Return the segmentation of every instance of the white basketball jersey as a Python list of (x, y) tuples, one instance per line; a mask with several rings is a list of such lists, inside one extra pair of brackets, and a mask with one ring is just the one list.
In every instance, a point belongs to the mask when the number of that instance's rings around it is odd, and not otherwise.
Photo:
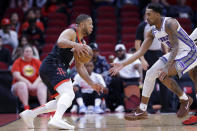
[[(182, 50), (191, 50), (191, 48), (195, 45), (193, 41), (191, 40), (189, 36), (180, 25), (177, 20), (178, 26), (178, 30), (177, 28), (178, 36), (178, 42), (179, 46), (178, 48)], [(157, 30), (155, 26), (152, 27), (152, 32), (155, 37), (161, 42), (167, 44), (170, 48), (171, 46), (168, 35), (165, 31), (165, 26), (166, 20), (170, 19), (170, 17), (164, 17), (162, 25), (161, 30)]]

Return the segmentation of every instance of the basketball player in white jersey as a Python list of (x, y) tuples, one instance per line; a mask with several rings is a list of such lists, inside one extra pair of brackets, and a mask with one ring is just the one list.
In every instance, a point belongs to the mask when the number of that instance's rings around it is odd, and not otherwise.
[(181, 104), (179, 109), (177, 113), (177, 117), (181, 118), (187, 115), (189, 111), (189, 108), (193, 101), (193, 99), (185, 94), (174, 80), (169, 77), (177, 75), (180, 77), (185, 73), (194, 68), (197, 64), (197, 48), (193, 41), (188, 35), (181, 27), (176, 19), (161, 16), (162, 10), (161, 5), (154, 3), (152, 3), (147, 6), (146, 10), (147, 20), (150, 25), (153, 25), (152, 29), (148, 32), (144, 41), (142, 45), (138, 51), (131, 57), (125, 62), (112, 64), (113, 67), (108, 71), (113, 75), (115, 75), (121, 69), (125, 66), (131, 63), (142, 56), (145, 53), (152, 43), (155, 36), (159, 41), (171, 47), (170, 52), (163, 56), (147, 71), (144, 83), (141, 102), (139, 108), (135, 111), (128, 115), (125, 115), (125, 119), (130, 120), (146, 119), (148, 117), (146, 111), (148, 102), (151, 94), (153, 90), (156, 78), (159, 78), (161, 82), (178, 96)]

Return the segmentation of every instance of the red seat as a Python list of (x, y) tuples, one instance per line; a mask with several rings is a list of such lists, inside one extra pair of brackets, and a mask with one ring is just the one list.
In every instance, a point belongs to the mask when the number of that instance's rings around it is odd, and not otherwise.
[(137, 12), (121, 12), (121, 18), (139, 18), (139, 13)]
[(51, 52), (51, 51), (53, 48), (54, 44), (45, 44), (42, 49), (42, 53), (47, 53)]
[(105, 13), (98, 13), (97, 18), (97, 19), (101, 20), (99, 19), (108, 19), (116, 21), (116, 17), (115, 13), (107, 12)]
[(63, 27), (67, 26), (67, 21), (63, 20), (65, 21), (61, 20), (50, 20), (48, 23), (48, 27)]
[(138, 11), (138, 7), (134, 5), (131, 5), (127, 4), (129, 5), (124, 5), (121, 9), (122, 12), (129, 12), (134, 11)]
[(4, 62), (0, 61), (0, 70), (8, 70), (8, 65)]
[(46, 35), (56, 35), (61, 33), (65, 28), (66, 27), (52, 27), (50, 28), (51, 27), (47, 28), (46, 33)]
[(135, 41), (135, 34), (132, 35), (128, 34), (130, 35), (125, 34), (127, 35), (122, 35), (122, 41), (124, 44), (131, 43)]
[(77, 6), (81, 5), (85, 6), (89, 6), (90, 8), (91, 4), (91, 1), (87, 0), (75, 0), (73, 3), (74, 7)]
[(128, 18), (126, 19), (122, 19), (121, 24), (122, 22), (122, 26), (133, 26), (137, 27), (137, 26), (140, 22), (141, 21), (137, 18), (138, 19), (134, 18)]
[(49, 20), (67, 20), (67, 16), (63, 13), (58, 13), (54, 12), (56, 13), (49, 13), (47, 17), (48, 17)]
[(103, 27), (105, 28), (100, 27), (98, 28), (97, 29), (96, 35), (97, 34), (98, 35), (107, 34), (116, 35), (117, 33), (117, 29), (113, 27)]
[(100, 6), (97, 10), (97, 12), (102, 13), (110, 12), (115, 13), (115, 8), (112, 6)]
[(56, 42), (58, 38), (58, 34), (56, 35), (47, 35), (45, 38), (45, 42), (48, 43), (56, 43)]
[(115, 36), (113, 35), (97, 35), (96, 37), (96, 41), (99, 45), (100, 44), (104, 43), (102, 44), (106, 43), (115, 44), (117, 42), (116, 38), (116, 34)]
[(125, 26), (127, 27), (122, 27), (122, 34), (135, 34), (136, 32), (136, 27)]
[(11, 54), (13, 50), (13, 47), (12, 46), (8, 44), (4, 44), (3, 47), (8, 49)]
[(98, 20), (97, 25), (98, 28), (103, 27), (111, 27), (116, 28), (117, 26), (116, 21), (114, 20)]
[(48, 56), (48, 53), (42, 53), (40, 59), (41, 61), (44, 60), (45, 57)]
[(124, 44), (128, 52), (129, 49), (134, 48), (134, 44), (135, 46), (134, 42), (131, 42)]
[(110, 44), (104, 43), (106, 44), (99, 44), (99, 50), (102, 51), (109, 51), (113, 52), (115, 47), (115, 44), (112, 44), (108, 43)]

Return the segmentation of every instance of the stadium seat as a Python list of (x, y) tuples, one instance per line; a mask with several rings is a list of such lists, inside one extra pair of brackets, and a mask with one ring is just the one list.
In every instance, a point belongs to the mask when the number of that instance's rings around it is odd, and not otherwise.
[(8, 65), (4, 62), (0, 61), (0, 70), (8, 70)]

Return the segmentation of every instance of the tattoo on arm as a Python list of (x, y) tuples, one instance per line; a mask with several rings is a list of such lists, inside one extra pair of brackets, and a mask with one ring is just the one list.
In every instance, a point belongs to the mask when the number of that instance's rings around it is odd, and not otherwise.
[(173, 63), (178, 51), (178, 41), (176, 27), (177, 23), (172, 23), (168, 22), (170, 23), (166, 23), (166, 32), (168, 33), (170, 42), (172, 47), (170, 53), (171, 51), (168, 62), (167, 63), (167, 67), (173, 66), (172, 65)]

